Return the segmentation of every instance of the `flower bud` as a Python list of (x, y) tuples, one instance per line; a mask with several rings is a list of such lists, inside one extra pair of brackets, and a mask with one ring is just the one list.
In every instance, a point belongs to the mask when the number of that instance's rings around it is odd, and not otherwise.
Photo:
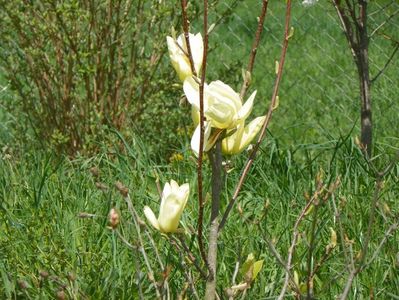
[(112, 229), (115, 229), (119, 223), (120, 219), (119, 214), (115, 208), (112, 208), (109, 213), (108, 219), (109, 217), (109, 223)]

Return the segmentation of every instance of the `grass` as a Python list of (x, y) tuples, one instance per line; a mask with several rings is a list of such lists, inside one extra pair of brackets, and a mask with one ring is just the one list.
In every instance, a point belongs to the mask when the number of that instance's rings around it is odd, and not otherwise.
[[(71, 299), (138, 299), (140, 288), (146, 299), (153, 299), (155, 294), (141, 253), (126, 246), (108, 226), (107, 216), (111, 207), (116, 207), (122, 216), (117, 230), (133, 245), (137, 245), (138, 236), (124, 200), (113, 186), (118, 179), (126, 185), (138, 214), (143, 218), (143, 206), (148, 205), (158, 212), (157, 175), (162, 185), (172, 178), (180, 183), (189, 182), (191, 187), (190, 198), (180, 225), (186, 230), (185, 238), (193, 253), (199, 257), (193, 231), (197, 218), (195, 161), (188, 149), (189, 136), (184, 134), (169, 148), (183, 156), (183, 160), (171, 161), (147, 150), (150, 145), (144, 144), (138, 137), (128, 141), (114, 133), (118, 143), (104, 146), (95, 157), (60, 158), (49, 151), (38, 150), (17, 140), (18, 115), (8, 115), (0, 109), (0, 134), (2, 150), (0, 164), (0, 299), (61, 299), (61, 292)], [(275, 299), (283, 284), (284, 270), (270, 253), (267, 243), (270, 239), (282, 257), (286, 258), (296, 218), (306, 203), (306, 197), (314, 192), (316, 175), (321, 174), (326, 185), (340, 177), (341, 183), (334, 196), (341, 210), (341, 219), (354, 256), (358, 255), (364, 241), (375, 180), (372, 172), (353, 141), (358, 132), (358, 107), (356, 74), (344, 37), (338, 28), (332, 8), (320, 1), (316, 6), (306, 9), (295, 3), (292, 23), (295, 28), (295, 34), (290, 44), (280, 97), (280, 105), (273, 119), (268, 137), (261, 150), (239, 198), (239, 205), (233, 211), (220, 237), (219, 252), (218, 293), (223, 295), (222, 289), (230, 286), (236, 262), (243, 262), (250, 252), (264, 261), (263, 268), (247, 295), (247, 299)], [(260, 5), (238, 0), (233, 15), (215, 28), (210, 40), (209, 80), (220, 79), (238, 88), (241, 81), (241, 68), (245, 66), (256, 22), (255, 17)], [(397, 72), (399, 60), (395, 60), (373, 88), (375, 131), (375, 163), (380, 168), (387, 164), (399, 146), (397, 114)], [(399, 297), (398, 233), (393, 233), (388, 239), (370, 266), (355, 279), (350, 299), (395, 299)], [(274, 63), (280, 52), (282, 5), (271, 1), (262, 47), (259, 51), (251, 89), (258, 89), (256, 115), (263, 114), (274, 77)], [(313, 264), (320, 260), (331, 240), (330, 228), (339, 231), (331, 199), (314, 212), (308, 213), (299, 228), (300, 236), (293, 262), (300, 287), (306, 281), (308, 246), (312, 228), (316, 228)], [(170, 267), (169, 284), (174, 299), (184, 290), (187, 281), (184, 272), (189, 264), (168, 238), (143, 225), (141, 229), (146, 251), (158, 282), (163, 278), (151, 240), (157, 245), (163, 265)], [(399, 210), (399, 168), (397, 165), (386, 178), (379, 200), (368, 257), (374, 254), (388, 227), (397, 221)], [(333, 299), (342, 292), (347, 272), (341, 240), (338, 235), (338, 244), (315, 278), (315, 294), (320, 299)], [(243, 153), (240, 157), (229, 158), (231, 171), (227, 174), (222, 201), (222, 209), (226, 206), (247, 154)], [(383, 37), (377, 35), (371, 49), (371, 66), (374, 73), (383, 65), (392, 48)], [(209, 193), (209, 165), (205, 163), (205, 190)], [(233, 2), (221, 1), (216, 8), (219, 13)], [(92, 167), (100, 169), (100, 177), (95, 177), (89, 172)], [(202, 295), (205, 284), (200, 280), (195, 284)], [(395, 36), (396, 24), (384, 31)], [(1, 97), (13, 97), (7, 90), (2, 92)], [(370, 2), (372, 10), (379, 4)], [(194, 279), (198, 279), (198, 275), (193, 268)], [(204, 215), (209, 216), (209, 204)], [(244, 275), (238, 274), (237, 283)]]
[[(2, 233), (0, 237), (1, 253), (1, 298), (52, 298), (62, 289), (71, 298), (89, 298), (136, 299), (139, 285), (149, 299), (155, 296), (147, 278), (143, 259), (125, 245), (107, 225), (107, 215), (111, 207), (117, 207), (121, 214), (120, 232), (133, 244), (138, 240), (134, 231), (131, 217), (121, 196), (112, 186), (117, 179), (128, 186), (135, 207), (141, 217), (143, 205), (148, 205), (157, 210), (154, 170), (159, 174), (162, 184), (172, 177), (181, 182), (190, 182), (192, 191), (181, 225), (187, 230), (186, 238), (190, 240), (191, 227), (196, 223), (195, 179), (192, 175), (196, 165), (187, 153), (182, 164), (157, 165), (148, 158), (139, 143), (120, 152), (116, 149), (89, 159), (60, 160), (47, 153), (34, 153), (2, 159), (0, 168)], [(273, 299), (279, 292), (284, 274), (282, 267), (278, 265), (268, 249), (265, 236), (274, 241), (276, 248), (284, 258), (291, 240), (293, 223), (306, 201), (303, 193), (313, 194), (316, 174), (323, 170), (325, 183), (341, 176), (341, 184), (335, 196), (342, 210), (343, 225), (356, 255), (362, 245), (373, 191), (373, 178), (359, 151), (350, 139), (343, 139), (323, 145), (303, 146), (301, 151), (281, 150), (274, 139), (264, 146), (239, 199), (242, 212), (234, 210), (220, 239), (219, 250), (219, 287), (230, 286), (236, 261), (243, 261), (250, 252), (265, 260), (264, 267), (248, 295), (252, 299)], [(397, 245), (399, 238), (397, 234), (390, 237), (371, 266), (363, 272), (355, 282), (353, 298), (374, 294), (378, 298), (388, 299), (389, 293), (398, 295)], [(371, 256), (389, 225), (395, 221), (399, 208), (397, 200), (398, 194), (399, 167), (386, 178), (383, 192), (380, 198), (370, 251)], [(342, 249), (338, 246), (316, 276), (315, 293), (325, 300), (341, 292), (345, 277), (329, 282), (332, 277), (346, 269)], [(158, 246), (164, 265), (172, 266), (169, 280), (174, 299), (183, 288), (186, 281), (182, 273), (180, 255), (167, 239), (150, 228), (142, 228), (150, 234)], [(330, 239), (330, 227), (338, 231), (331, 202), (330, 200), (318, 210), (315, 261), (322, 256)], [(309, 235), (313, 215), (309, 214), (300, 227), (301, 237), (293, 263), (300, 282), (304, 282), (306, 274), (306, 240)], [(236, 158), (231, 162), (234, 169), (228, 174), (223, 199), (224, 208), (243, 163), (243, 158)], [(147, 236), (143, 234), (147, 251), (157, 279), (161, 280), (162, 272), (157, 266), (156, 258)], [(100, 178), (94, 178), (88, 170), (95, 166), (101, 170)], [(109, 187), (103, 191), (95, 187), (96, 180)], [(88, 218), (78, 217), (83, 212), (96, 215)], [(27, 282), (27, 289), (21, 289), (17, 282)], [(306, 162), (302, 162), (302, 152), (308, 153)], [(42, 278), (40, 271), (46, 271), (50, 277)], [(196, 244), (192, 244), (192, 251), (197, 254)], [(198, 290), (204, 287), (198, 282)]]

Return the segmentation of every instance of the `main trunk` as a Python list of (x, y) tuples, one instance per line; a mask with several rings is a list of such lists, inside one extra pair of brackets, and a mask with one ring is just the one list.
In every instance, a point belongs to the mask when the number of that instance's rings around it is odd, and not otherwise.
[(222, 164), (221, 141), (218, 141), (215, 146), (213, 150), (209, 153), (209, 157), (211, 162), (212, 168), (212, 197), (211, 220), (209, 239), (208, 258), (209, 276), (206, 285), (205, 298), (203, 299), (210, 300), (214, 300), (216, 295), (217, 269), (217, 245), (219, 222), (218, 217), (219, 213), (220, 201), (220, 197), (222, 185), (222, 180), (223, 176), (222, 171)]
[(363, 0), (359, 0), (360, 8), (360, 19), (357, 25), (358, 26), (359, 42), (357, 54), (357, 66), (358, 70), (360, 87), (361, 105), (361, 143), (370, 157), (372, 153), (372, 112), (371, 105), (370, 82), (369, 72), (368, 49), (367, 17), (367, 1)]

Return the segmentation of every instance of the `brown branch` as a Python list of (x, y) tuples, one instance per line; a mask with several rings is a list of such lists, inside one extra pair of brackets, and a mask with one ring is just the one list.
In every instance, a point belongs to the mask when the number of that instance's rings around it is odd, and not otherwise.
[[(200, 133), (199, 152), (197, 162), (197, 171), (198, 193), (198, 199), (199, 207), (197, 231), (200, 255), (207, 266), (207, 258), (204, 247), (203, 234), (203, 216), (204, 212), (203, 185), (202, 171), (203, 159), (204, 131), (204, 89), (206, 66), (208, 42), (207, 21), (207, 2), (204, 1), (206, 5), (204, 8), (204, 39), (203, 60), (201, 78), (199, 83), (200, 117)], [(187, 53), (192, 73), (195, 77), (197, 76), (193, 60), (189, 38), (189, 22), (187, 16), (187, 0), (182, 0), (181, 5), (183, 21), (183, 27), (185, 39), (187, 47)]]
[[(194, 266), (200, 274), (203, 279), (205, 279), (207, 278), (207, 274), (202, 269), (199, 265), (195, 257), (186, 244), (184, 240), (183, 236), (178, 236), (178, 240), (179, 240), (183, 249), (187, 254), (187, 256), (190, 261)], [(175, 241), (177, 248), (178, 246), (177, 241)], [(173, 238), (172, 239), (173, 241)]]
[(263, 29), (264, 21), (266, 16), (268, 4), (268, 0), (263, 0), (263, 3), (261, 12), (259, 17), (258, 18), (258, 23), (257, 30), (255, 36), (250, 54), (249, 60), (246, 72), (240, 94), (240, 98), (243, 99), (248, 88), (250, 84), (250, 80), (253, 69), (258, 47), (259, 45)]
[(223, 228), (225, 224), (229, 214), (237, 199), (238, 195), (249, 172), (258, 151), (260, 146), (260, 144), (265, 137), (267, 128), (272, 117), (273, 111), (276, 104), (276, 101), (282, 76), (285, 59), (288, 46), (290, 26), (291, 8), (291, 0), (287, 0), (286, 11), (284, 37), (282, 44), (281, 56), (280, 58), (277, 76), (274, 85), (273, 92), (270, 105), (263, 125), (258, 139), (256, 143), (253, 148), (244, 168), (243, 169), (239, 180), (236, 186), (233, 196), (230, 201), (227, 207), (219, 226), (219, 231)]
[(187, 0), (181, 0), (181, 4), (183, 23), (183, 29), (186, 43), (187, 49), (188, 58), (190, 63), (191, 70), (194, 76), (197, 76), (192, 55), (191, 47), (189, 39), (189, 23), (187, 15)]

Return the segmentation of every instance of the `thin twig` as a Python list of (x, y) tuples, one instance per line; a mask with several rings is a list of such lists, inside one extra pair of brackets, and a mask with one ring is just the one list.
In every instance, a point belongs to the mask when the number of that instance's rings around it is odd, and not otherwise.
[(391, 55), (386, 62), (383, 68), (378, 72), (374, 78), (372, 78), (370, 82), (372, 83), (378, 79), (380, 75), (384, 74), (383, 73), (387, 68), (390, 64), (393, 59), (393, 58), (398, 50), (399, 50), (399, 43), (395, 46), (394, 50)]
[(232, 277), (232, 285), (233, 287), (236, 283), (236, 278), (238, 274), (239, 270), (240, 263), (238, 260), (235, 265), (235, 269)]
[(313, 259), (313, 252), (315, 248), (316, 244), (315, 240), (316, 238), (316, 227), (318, 219), (318, 217), (319, 205), (315, 204), (313, 212), (313, 218), (311, 227), (310, 244), (308, 249), (307, 266), (308, 271), (307, 284), (307, 297), (308, 299), (312, 299), (314, 294), (313, 289), (313, 277), (312, 275), (313, 267), (312, 263)]
[(189, 60), (192, 73), (195, 76), (197, 76), (192, 55), (191, 47), (189, 39), (189, 23), (187, 15), (187, 1), (185, 0), (181, 0), (181, 6), (183, 22), (183, 29), (186, 43), (187, 49), (188, 58)]
[(349, 273), (353, 268), (354, 270), (354, 262), (353, 257), (348, 251), (345, 244), (345, 238), (344, 231), (341, 218), (340, 213), (337, 206), (334, 195), (333, 194), (332, 199), (333, 206), (335, 217), (335, 219), (338, 224), (339, 229), (340, 241), (343, 251), (346, 262), (346, 266), (347, 266)]
[[(137, 257), (134, 252), (133, 257), (133, 259), (135, 263), (136, 271), (136, 278), (138, 287), (139, 295), (139, 299), (141, 300), (145, 299), (144, 298), (141, 285), (140, 274), (140, 270), (141, 270), (138, 258)], [(116, 232), (118, 236), (125, 245), (129, 248), (134, 251), (139, 251), (138, 247), (128, 242), (120, 232), (121, 231), (116, 230)]]
[(201, 73), (201, 78), (199, 86), (200, 115), (200, 133), (199, 152), (197, 165), (198, 183), (199, 214), (198, 219), (198, 239), (200, 251), (203, 260), (208, 267), (208, 260), (206, 256), (204, 247), (203, 238), (203, 223), (204, 203), (202, 181), (203, 150), (204, 140), (204, 124), (205, 120), (204, 113), (204, 90), (206, 75), (207, 58), (208, 48), (208, 4), (207, 0), (204, 0), (203, 25), (203, 33), (204, 37), (203, 40), (204, 44), (203, 51), (203, 59)]
[(289, 275), (290, 280), (293, 287), (296, 293), (300, 294), (300, 289), (296, 282), (292, 273), (291, 270), (287, 269), (287, 264), (281, 256), (279, 252), (277, 250), (274, 245), (262, 230), (260, 226), (260, 224), (258, 224), (260, 232), (262, 233), (263, 238), (266, 242), (271, 253), (279, 264), (280, 264)]
[(389, 227), (385, 233), (383, 238), (378, 246), (375, 250), (373, 256), (364, 264), (363, 269), (370, 265), (377, 257), (379, 254), (383, 246), (393, 232), (397, 230), (399, 227), (399, 222), (397, 221)]
[(153, 284), (155, 288), (157, 298), (161, 300), (161, 293), (158, 286), (154, 276), (154, 272), (153, 271), (146, 252), (144, 246), (143, 240), (142, 239), (140, 225), (138, 221), (139, 217), (133, 205), (129, 194), (126, 194), (124, 197), (125, 200), (134, 222), (138, 237), (140, 246), (139, 249), (143, 257), (148, 270), (148, 276), (150, 280)]
[[(396, 164), (399, 159), (399, 150), (393, 159), (381, 172), (375, 171), (376, 180), (375, 185), (373, 196), (370, 207), (369, 217), (367, 230), (361, 250), (360, 255), (356, 267), (353, 267), (347, 279), (345, 287), (343, 292), (340, 297), (340, 300), (345, 300), (348, 296), (348, 295), (353, 283), (353, 281), (357, 274), (364, 270), (368, 266), (368, 262), (366, 262), (366, 257), (368, 253), (368, 248), (372, 235), (376, 210), (381, 191), (383, 187), (383, 180), (389, 173)], [(374, 171), (376, 169), (373, 162), (367, 159), (367, 161)], [(380, 249), (385, 241), (388, 235), (385, 235), (378, 249)], [(370, 264), (375, 257), (369, 260)], [(392, 230), (395, 228), (393, 226)]]
[(258, 18), (258, 24), (257, 29), (251, 50), (247, 68), (240, 94), (240, 98), (243, 99), (248, 88), (250, 84), (252, 71), (253, 71), (257, 51), (260, 41), (263, 29), (264, 21), (266, 16), (268, 4), (268, 0), (263, 0), (262, 9), (259, 17)]
[[(200, 274), (200, 276), (204, 279), (208, 278), (207, 277), (207, 275), (204, 271), (199, 265), (195, 257), (186, 244), (183, 237), (179, 235), (178, 238), (183, 249), (187, 254), (187, 256), (190, 261), (194, 266)], [(175, 240), (176, 246), (178, 246), (177, 240), (176, 242)], [(173, 236), (172, 239), (173, 241)]]
[(283, 287), (280, 294), (278, 298), (278, 300), (282, 300), (284, 298), (289, 281), (290, 277), (290, 271), (292, 267), (292, 260), (297, 241), (299, 234), (299, 229), (298, 231), (299, 226), (310, 206), (314, 204), (314, 201), (318, 199), (317, 198), (320, 192), (323, 188), (323, 184), (319, 184), (319, 185), (311, 199), (310, 199), (302, 210), (295, 223), (293, 230), (293, 236), (292, 241), (290, 247), (288, 251), (288, 255), (286, 265), (286, 274)]
[[(204, 247), (203, 234), (203, 218), (204, 210), (203, 187), (203, 176), (202, 172), (203, 160), (204, 131), (204, 90), (206, 66), (208, 46), (207, 13), (207, 4), (204, 8), (204, 40), (203, 59), (201, 77), (199, 84), (200, 124), (200, 131), (199, 152), (197, 162), (197, 174), (198, 196), (198, 201), (199, 209), (197, 225), (197, 234), (200, 254), (203, 261), (208, 265)], [(194, 65), (191, 49), (189, 38), (189, 23), (187, 15), (187, 0), (181, 0), (181, 5), (183, 20), (183, 27), (187, 48), (187, 53), (192, 73), (197, 81), (197, 74)]]
[(285, 27), (284, 36), (278, 70), (278, 73), (275, 82), (272, 96), (271, 101), (267, 115), (263, 125), (258, 139), (256, 143), (253, 148), (244, 168), (243, 169), (239, 180), (236, 186), (233, 196), (230, 201), (224, 213), (221, 221), (219, 227), (219, 231), (223, 228), (225, 224), (229, 214), (235, 203), (237, 199), (239, 193), (242, 187), (246, 177), (249, 172), (257, 153), (261, 143), (264, 138), (266, 134), (266, 130), (272, 117), (273, 111), (275, 107), (279, 89), (280, 84), (282, 77), (283, 69), (285, 61), (286, 54), (288, 46), (290, 26), (291, 8), (291, 0), (287, 0), (286, 7)]
[[(392, 19), (395, 15), (399, 13), (399, 10), (397, 10), (389, 16), (378, 26), (373, 30), (369, 37), (371, 38), (374, 34)], [(371, 15), (370, 13), (369, 16)]]

